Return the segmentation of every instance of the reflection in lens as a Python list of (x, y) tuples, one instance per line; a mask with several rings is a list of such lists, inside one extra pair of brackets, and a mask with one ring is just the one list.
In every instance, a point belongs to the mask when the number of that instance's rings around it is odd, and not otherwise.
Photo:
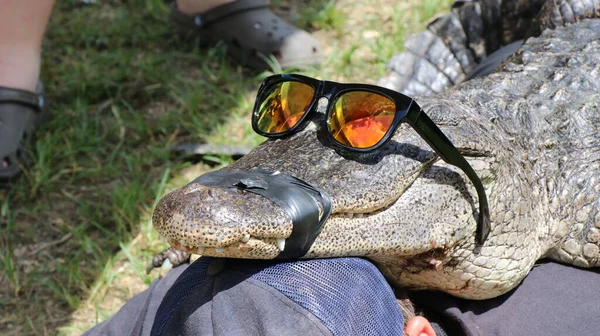
[(338, 142), (344, 145), (356, 148), (368, 148), (377, 144), (384, 136), (389, 129), (393, 121), (396, 111), (396, 107), (394, 102), (385, 96), (375, 93), (363, 91), (352, 91), (342, 95), (335, 101), (332, 112), (328, 121), (329, 131)]
[(314, 89), (309, 85), (295, 81), (289, 81), (275, 84), (270, 92), (263, 98), (258, 109), (255, 113), (258, 129), (263, 132), (274, 134), (284, 132), (295, 126), (302, 117), (308, 108), (314, 96)]

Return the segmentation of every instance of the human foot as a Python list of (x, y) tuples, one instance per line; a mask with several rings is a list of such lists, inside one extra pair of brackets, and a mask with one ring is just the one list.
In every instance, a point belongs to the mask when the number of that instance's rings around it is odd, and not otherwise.
[(229, 56), (241, 64), (252, 68), (263, 69), (270, 68), (268, 57), (274, 57), (282, 67), (321, 64), (322, 57), (318, 43), (310, 34), (291, 25), (276, 15), (268, 8), (269, 2), (265, 0), (239, 0), (235, 1), (225, 0), (227, 3), (219, 5), (205, 12), (189, 13), (190, 8), (183, 9), (178, 7), (193, 0), (180, 0), (172, 4), (172, 18), (179, 31), (185, 35), (199, 37), (201, 44), (210, 45), (223, 41), (227, 46)]

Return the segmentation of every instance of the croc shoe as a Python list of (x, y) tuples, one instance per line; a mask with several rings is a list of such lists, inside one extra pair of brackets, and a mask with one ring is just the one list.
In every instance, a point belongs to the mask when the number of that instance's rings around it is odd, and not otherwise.
[(0, 87), (0, 183), (8, 182), (19, 174), (26, 160), (26, 158), (23, 148), (30, 140), (35, 127), (46, 118), (47, 111), (43, 91), (43, 87), (40, 83), (35, 92), (4, 87)]
[(171, 6), (172, 19), (178, 31), (184, 35), (198, 37), (202, 45), (213, 45), (219, 42), (223, 42), (227, 45), (228, 55), (241, 64), (256, 69), (270, 69), (264, 58), (273, 55), (282, 67), (317, 65), (321, 63), (323, 59), (318, 42), (308, 33), (288, 23), (273, 13), (269, 8), (269, 0), (238, 0), (214, 8), (206, 12), (190, 15), (181, 12), (174, 1)]

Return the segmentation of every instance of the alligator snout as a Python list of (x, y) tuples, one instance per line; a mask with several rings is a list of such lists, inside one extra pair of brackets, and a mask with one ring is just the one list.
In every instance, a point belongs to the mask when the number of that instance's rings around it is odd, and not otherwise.
[[(192, 253), (227, 257), (272, 259), (285, 249), (285, 241), (292, 233), (292, 221), (282, 208), (264, 197), (234, 188), (211, 187), (193, 182), (184, 187), (173, 191), (161, 199), (153, 215), (153, 225), (161, 236), (165, 237), (172, 246)], [(261, 216), (248, 216), (249, 213), (259, 213)]]

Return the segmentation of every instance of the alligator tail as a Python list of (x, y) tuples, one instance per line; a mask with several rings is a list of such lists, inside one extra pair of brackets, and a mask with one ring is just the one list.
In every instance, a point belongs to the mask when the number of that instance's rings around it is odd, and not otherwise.
[[(458, 0), (452, 6), (451, 12), (433, 18), (429, 23), (426, 30), (410, 36), (405, 40), (404, 51), (392, 58), (388, 63), (389, 74), (381, 79), (378, 84), (410, 95), (431, 95), (462, 82), (488, 55), (502, 46), (522, 37), (529, 29), (525, 22), (532, 22), (534, 14), (542, 5), (540, 0), (519, 6), (513, 2), (503, 6), (501, 0)], [(502, 18), (502, 11), (510, 11), (512, 15), (505, 15), (518, 24), (512, 26), (506, 25)], [(507, 33), (505, 27), (509, 28)]]
[[(600, 0), (536, 0), (532, 1), (520, 0), (458, 0), (453, 5), (450, 13), (438, 16), (431, 20), (426, 30), (410, 36), (405, 40), (403, 52), (391, 58), (387, 66), (389, 74), (380, 79), (378, 84), (412, 96), (417, 95), (431, 95), (469, 79), (476, 67), (491, 54), (507, 44), (532, 36), (538, 36), (546, 27), (551, 29), (580, 21), (586, 18), (600, 18)], [(514, 44), (506, 52), (513, 52), (518, 48), (519, 44)], [(505, 58), (497, 58), (494, 64), (498, 64)]]
[(600, 0), (551, 0), (553, 1), (548, 1), (544, 4), (528, 35), (537, 36), (545, 29), (554, 29), (558, 27), (565, 26), (587, 19), (600, 18)]

